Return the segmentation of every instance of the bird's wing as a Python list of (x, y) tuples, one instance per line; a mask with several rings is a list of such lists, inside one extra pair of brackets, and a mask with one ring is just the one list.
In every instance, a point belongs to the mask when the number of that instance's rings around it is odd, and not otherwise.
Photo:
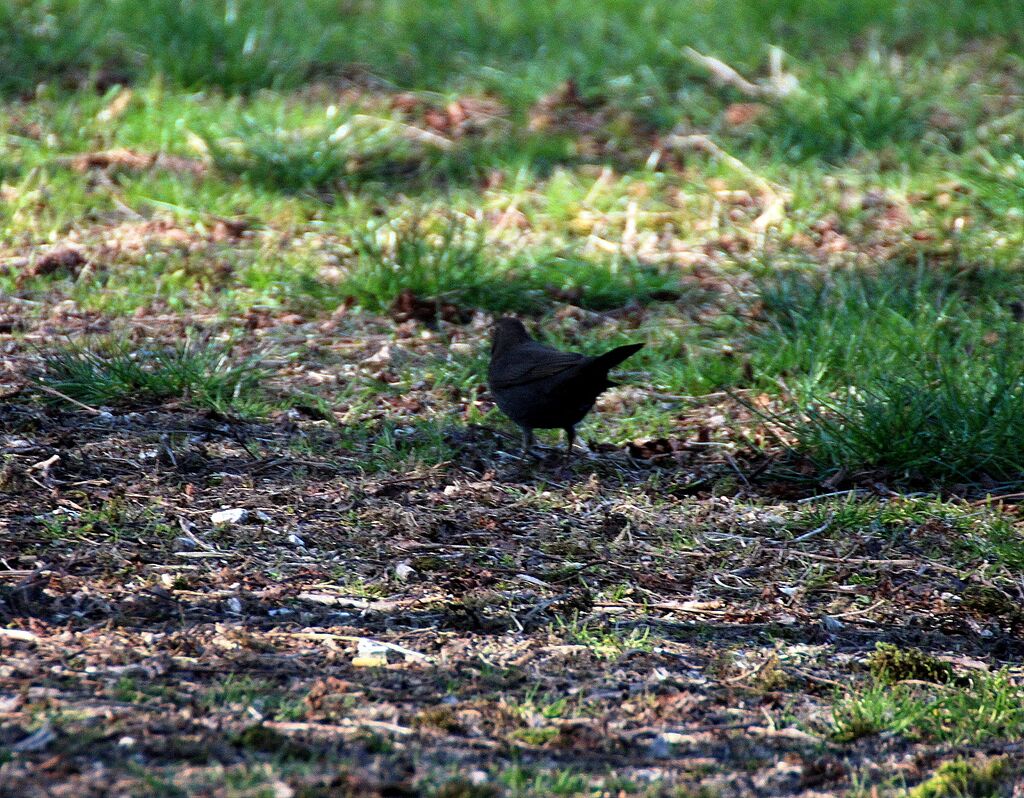
[(577, 368), (590, 358), (577, 353), (565, 352), (539, 345), (533, 346), (524, 346), (512, 352), (491, 370), (490, 377), (491, 387), (499, 389), (517, 386), (552, 377)]

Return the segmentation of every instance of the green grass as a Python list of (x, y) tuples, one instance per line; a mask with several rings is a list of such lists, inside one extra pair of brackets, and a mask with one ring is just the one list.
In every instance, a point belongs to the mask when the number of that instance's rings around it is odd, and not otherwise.
[(111, 696), (117, 701), (141, 703), (158, 703), (168, 701), (173, 701), (177, 693), (171, 686), (141, 682), (135, 678), (127, 675), (121, 677), (110, 690)]
[(86, 508), (70, 512), (55, 512), (40, 517), (41, 536), (54, 541), (76, 540), (104, 540), (116, 543), (126, 539), (145, 539), (153, 544), (171, 541), (176, 532), (156, 509), (132, 507), (119, 500), (111, 500), (94, 507)]
[(401, 293), (410, 292), (418, 298), (436, 301), (440, 317), (440, 303), (447, 302), (471, 307), (487, 304), (501, 308), (524, 291), (524, 287), (503, 281), (493, 255), (488, 252), (484, 229), (459, 217), (399, 218), (374, 228), (356, 231), (353, 236), (353, 264), (341, 285), (341, 290), (348, 293), (362, 306), (372, 311), (386, 310)]
[(494, 312), (537, 312), (555, 296), (572, 298), (580, 307), (598, 310), (619, 307), (628, 302), (650, 303), (660, 297), (673, 296), (680, 290), (679, 281), (668, 273), (619, 258), (595, 262), (571, 253), (530, 252), (524, 255), (507, 255), (488, 243), (486, 228), (453, 215), (418, 215), (390, 220), (387, 224), (353, 232), (351, 265), (337, 292), (353, 297), (360, 306), (375, 312), (386, 311), (403, 292), (411, 292), (414, 296), (437, 303), (437, 316), (443, 316), (442, 303), (452, 303), (463, 309), (477, 308)]
[(565, 619), (559, 618), (554, 629), (571, 644), (585, 646), (593, 651), (596, 656), (605, 659), (614, 659), (630, 650), (649, 651), (653, 646), (650, 629), (646, 627), (640, 628), (621, 629), (614, 627), (609, 628), (582, 622), (577, 613), (571, 618)]
[(1021, 772), (1020, 762), (1014, 763), (1010, 757), (1001, 756), (992, 758), (956, 759), (944, 763), (927, 779), (907, 793), (908, 798), (997, 798), (1008, 793)]
[(1014, 274), (987, 266), (932, 267), (924, 259), (909, 263), (895, 262), (857, 270), (823, 271), (819, 269), (786, 270), (766, 277), (759, 285), (759, 298), (763, 304), (764, 321), (754, 341), (755, 367), (770, 373), (786, 374), (797, 387), (812, 390), (820, 386), (835, 388), (876, 375), (894, 375), (913, 370), (913, 364), (920, 361), (951, 362), (961, 359), (999, 358), (998, 343), (1020, 339), (1008, 307), (1022, 289)]
[(443, 10), (428, 4), (395, 2), (338, 4), (323, 0), (304, 0), (281, 8), (252, 1), (193, 3), (182, 0), (155, 0), (143, 8), (107, 0), (43, 2), (37, 0), (2, 7), (0, 56), (9, 67), (4, 73), (3, 88), (24, 91), (55, 74), (99, 79), (110, 73), (135, 81), (159, 74), (182, 86), (213, 85), (232, 91), (251, 91), (262, 87), (295, 88), (312, 79), (336, 75), (360, 63), (388, 81), (411, 87), (453, 88), (472, 75), (485, 86), (514, 94), (575, 75), (588, 87), (615, 78), (672, 91), (685, 87), (688, 66), (680, 51), (684, 45), (697, 46), (749, 68), (763, 59), (765, 43), (780, 43), (798, 57), (853, 49), (872, 37), (883, 47), (914, 48), (928, 42), (944, 49), (974, 37), (1003, 37), (1008, 48), (1019, 44), (1024, 21), (1020, 7), (994, 1), (942, 3), (920, 0), (895, 6), (876, 0), (814, 3), (798, 0), (767, 5), (749, 0), (724, 0), (703, 4), (618, 2), (587, 10), (568, 2), (487, 3), (471, 0)]
[[(359, 454), (358, 467), (368, 473), (375, 474), (411, 471), (419, 467), (436, 465), (449, 461), (457, 454), (447, 439), (451, 426), (442, 419), (433, 416), (425, 418), (411, 418), (404, 422), (392, 419), (362, 421), (349, 423), (342, 427), (341, 445), (348, 451)], [(373, 401), (364, 396), (363, 401)]]
[(238, 676), (230, 674), (218, 683), (208, 688), (200, 698), (200, 706), (208, 711), (224, 710), (238, 707), (245, 708), (251, 706), (268, 718), (280, 720), (297, 720), (305, 717), (306, 709), (301, 697), (289, 694), (277, 688), (269, 681), (248, 676)]
[(959, 483), (1016, 483), (1024, 472), (1024, 448), (1017, 444), (1024, 432), (1024, 383), (1017, 367), (1024, 350), (1024, 335), (1009, 311), (1010, 300), (1020, 289), (1010, 273), (972, 269), (944, 272), (927, 268), (923, 262), (915, 268), (894, 264), (873, 272), (840, 272), (824, 278), (800, 273), (770, 278), (762, 292), (766, 322), (757, 339), (759, 371), (785, 374), (793, 389), (792, 417), (778, 420), (794, 434), (801, 449), (823, 473), (877, 471), (906, 482)]
[(579, 795), (588, 787), (588, 779), (570, 768), (562, 770), (547, 771), (524, 767), (512, 767), (501, 774), (501, 780), (506, 786), (510, 795), (515, 796), (554, 795)]
[(1019, 484), (1024, 474), (1024, 382), (1015, 366), (1020, 351), (1016, 348), (987, 357), (979, 364), (950, 359), (944, 362), (923, 365), (909, 361), (899, 364), (908, 372), (876, 377), (834, 397), (824, 398), (804, 408), (805, 417), (796, 428), (800, 448), (826, 473), (879, 470), (900, 481), (929, 484)]
[(1024, 570), (1024, 538), (1014, 524), (1013, 515), (993, 508), (978, 507), (968, 502), (939, 499), (932, 495), (894, 498), (887, 500), (851, 494), (841, 498), (811, 503), (795, 516), (790, 527), (795, 537), (824, 525), (821, 537), (842, 538), (852, 534), (889, 542), (902, 540), (924, 526), (931, 530), (934, 539), (920, 543), (934, 548), (933, 556), (947, 558), (968, 568), (993, 566), (1007, 568), (1012, 574)]
[(966, 177), (983, 208), (997, 218), (1019, 219), (1024, 198), (1024, 156), (1019, 152), (992, 152), (979, 148), (977, 152), (977, 164), (966, 169)]
[(1024, 734), (1024, 690), (1004, 670), (992, 675), (982, 674), (972, 675), (968, 687), (934, 686), (911, 683), (888, 684), (876, 681), (839, 699), (833, 709), (832, 733), (837, 740), (846, 741), (890, 731), (909, 740), (959, 744), (978, 744), (995, 740), (1017, 740)]
[[(73, 346), (41, 352), (42, 369), (35, 379), (44, 398), (63, 402), (65, 397), (90, 406), (136, 406), (180, 399), (193, 406), (224, 412), (252, 413), (266, 407), (262, 385), (267, 375), (256, 356), (237, 363), (223, 347), (197, 342), (166, 346), (132, 347), (126, 341), (111, 340)], [(45, 388), (61, 394), (48, 393)]]
[(785, 157), (795, 160), (814, 158), (836, 161), (861, 151), (879, 150), (885, 147), (906, 145), (919, 139), (927, 128), (928, 107), (925, 102), (908, 94), (906, 78), (893, 70), (866, 59), (850, 71), (816, 77), (778, 103), (765, 127), (766, 143)]
[[(471, 1), (446, 12), (394, 3), (337, 5), (307, 0), (287, 14), (248, 2), (201, 4), (162, 0), (142, 14), (117, 2), (5, 6), (15, 36), (0, 39), (18, 69), (7, 80), (51, 78), (31, 99), (6, 101), (0, 147), (6, 201), (0, 204), (0, 232), (15, 254), (60, 243), (74, 230), (91, 261), (85, 272), (28, 275), (0, 266), (0, 291), (47, 306), (64, 300), (109, 317), (156, 309), (235, 317), (255, 306), (318, 321), (346, 302), (365, 314), (387, 314), (402, 296), (416, 296), (415, 317), (462, 322), (477, 312), (530, 314), (551, 343), (590, 352), (634, 339), (648, 342), (627, 369), (666, 397), (742, 389), (794, 396), (787, 422), (822, 476), (868, 472), (908, 484), (1011, 483), (1020, 473), (1019, 387), (1011, 366), (1021, 339), (1010, 306), (1024, 294), (1016, 269), (1024, 236), (1015, 224), (1023, 148), (1016, 112), (996, 103), (1014, 69), (1012, 9), (918, 1), (898, 8), (870, 0), (849, 4), (715, 2), (702, 6), (610, 3), (582, 14), (566, 5), (526, 4), (504, 18)], [(239, 370), (224, 364), (160, 364), (163, 376), (149, 375), (128, 357), (68, 358), (56, 368), (95, 402), (182, 397), (201, 406), (237, 405), (249, 389)], [(733, 63), (754, 80), (765, 75), (768, 42), (779, 46), (801, 87), (742, 130), (723, 123), (723, 109), (744, 96), (716, 86), (680, 53), (685, 43)], [(758, 198), (757, 183), (730, 162), (695, 154), (673, 164), (665, 151), (652, 160), (651, 126), (706, 133), (761, 177), (791, 193), (784, 220), (761, 244), (750, 244), (750, 224), (761, 208), (720, 199), (721, 188)], [(417, 110), (407, 113), (394, 90), (420, 86), (415, 102), (442, 111), (456, 95), (487, 90), (507, 106), (482, 131), (440, 142)], [(107, 180), (70, 170), (66, 155), (119, 147), (198, 159), (206, 171), (116, 170)], [(628, 412), (603, 421), (612, 439), (673, 436), (688, 413), (672, 401), (635, 401)], [(571, 75), (585, 101), (567, 117), (598, 113), (598, 131), (531, 127), (526, 107)], [(481, 354), (402, 363), (402, 385), (451, 384), (469, 396), (481, 381)], [(356, 60), (391, 82), (359, 92), (282, 91), (343, 70)], [(137, 224), (128, 213), (178, 226), (179, 239), (145, 238), (135, 250), (104, 249), (111, 227)], [(843, 236), (849, 246), (835, 254), (815, 252), (799, 237), (819, 228)], [(209, 235), (221, 217), (248, 220), (247, 236), (222, 243)], [(112, 70), (132, 84), (131, 100), (112, 121), (102, 115), (123, 93), (108, 86)], [(564, 317), (567, 305), (606, 315), (601, 323)], [(881, 226), (891, 205), (906, 216), (895, 233)], [(67, 93), (91, 73), (103, 91)]]
[(312, 128), (267, 127), (262, 120), (244, 116), (237, 128), (222, 136), (210, 130), (203, 137), (217, 168), (228, 175), (239, 175), (255, 185), (288, 191), (311, 190), (341, 190), (376, 180), (385, 183), (397, 179), (406, 179), (429, 166), (432, 155), (436, 161), (438, 149), (402, 137), (400, 124), (382, 117), (337, 116)]

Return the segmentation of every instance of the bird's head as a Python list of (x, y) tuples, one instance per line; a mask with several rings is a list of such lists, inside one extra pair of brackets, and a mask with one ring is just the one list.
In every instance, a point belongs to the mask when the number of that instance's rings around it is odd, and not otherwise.
[(530, 340), (529, 334), (521, 321), (511, 317), (502, 317), (495, 321), (492, 328), (492, 344), (491, 349), (492, 355), (512, 345)]

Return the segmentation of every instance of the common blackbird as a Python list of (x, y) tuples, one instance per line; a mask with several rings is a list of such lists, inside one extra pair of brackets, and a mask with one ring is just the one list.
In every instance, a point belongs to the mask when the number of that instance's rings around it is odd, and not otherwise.
[(591, 409), (600, 393), (617, 384), (607, 379), (610, 370), (643, 347), (642, 343), (624, 345), (598, 356), (590, 356), (554, 349), (531, 338), (520, 320), (506, 317), (495, 321), (488, 375), (489, 388), (500, 409), (523, 430), (523, 445), (528, 454), (532, 446), (534, 428), (559, 428), (565, 431), (567, 439), (567, 456), (571, 453), (575, 437), (575, 427)]

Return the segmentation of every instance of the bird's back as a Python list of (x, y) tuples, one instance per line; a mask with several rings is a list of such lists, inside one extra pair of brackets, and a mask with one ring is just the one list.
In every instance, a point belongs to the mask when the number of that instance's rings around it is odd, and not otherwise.
[(589, 412), (600, 393), (612, 385), (607, 376), (609, 370), (642, 346), (638, 344), (616, 349), (597, 357), (561, 351), (527, 338), (495, 350), (489, 369), (489, 384), (496, 401), (503, 412), (519, 424), (533, 428), (562, 428), (574, 426)]
[(546, 379), (556, 379), (562, 376), (571, 376), (587, 361), (593, 359), (577, 353), (561, 351), (532, 340), (528, 340), (505, 349), (492, 357), (489, 369), (489, 379), (492, 389), (510, 388)]

